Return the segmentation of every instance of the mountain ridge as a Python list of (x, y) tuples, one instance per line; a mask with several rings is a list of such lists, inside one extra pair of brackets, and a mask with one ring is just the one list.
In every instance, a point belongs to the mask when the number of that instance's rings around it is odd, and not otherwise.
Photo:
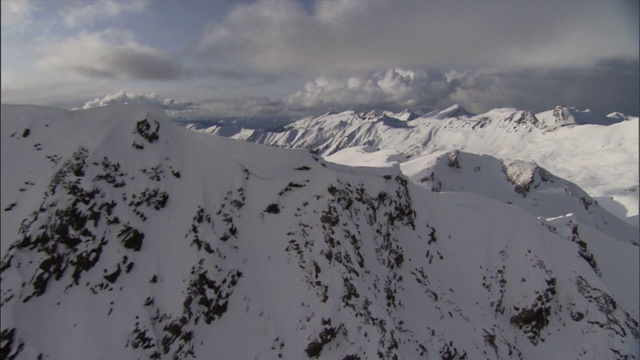
[[(638, 269), (632, 258), (636, 246), (611, 239), (575, 219), (574, 228), (539, 219), (519, 208), (474, 193), (433, 192), (410, 181), (397, 168), (364, 168), (332, 164), (305, 150), (282, 149), (205, 135), (172, 125), (162, 114), (141, 106), (76, 112), (2, 105), (2, 294), (2, 357), (68, 359), (80, 353), (105, 358), (198, 358), (212, 353), (224, 358), (450, 358), (528, 359), (571, 356), (634, 357), (639, 348), (637, 314), (614, 295), (602, 275), (617, 264), (616, 282), (631, 284)], [(605, 244), (608, 258), (589, 250)], [(592, 254), (597, 268), (588, 261)]]
[[(231, 133), (224, 133), (224, 127), (191, 128), (201, 132), (231, 137), (236, 139), (281, 147), (304, 148), (323, 156), (328, 156), (346, 148), (357, 146), (375, 146), (381, 149), (397, 151), (409, 159), (445, 150), (458, 150), (501, 158), (517, 158), (534, 162), (560, 176), (579, 185), (595, 198), (602, 200), (603, 205), (623, 219), (630, 218), (638, 213), (638, 192), (632, 190), (638, 187), (638, 118), (617, 114), (603, 116), (566, 107), (559, 106), (552, 110), (536, 114), (529, 111), (510, 108), (493, 109), (484, 114), (447, 118), (439, 118), (424, 116), (408, 121), (393, 122), (385, 120), (392, 116), (388, 113), (364, 119), (363, 115), (353, 111), (307, 118), (291, 123), (276, 131), (238, 129)], [(567, 113), (567, 117), (559, 123), (553, 115), (555, 110), (558, 116)], [(637, 221), (628, 220), (638, 228)], [(623, 205), (626, 213), (617, 209)]]

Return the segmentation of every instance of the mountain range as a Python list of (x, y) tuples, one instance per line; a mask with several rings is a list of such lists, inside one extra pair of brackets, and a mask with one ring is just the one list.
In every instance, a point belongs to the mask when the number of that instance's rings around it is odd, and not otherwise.
[(186, 127), (202, 132), (253, 142), (287, 148), (304, 148), (323, 156), (331, 155), (341, 150), (358, 146), (373, 146), (384, 151), (398, 152), (397, 163), (422, 156), (457, 150), (499, 158), (531, 161), (561, 177), (578, 185), (609, 211), (638, 228), (638, 217), (638, 118), (615, 112), (606, 116), (566, 106), (558, 106), (551, 110), (535, 114), (531, 111), (508, 108), (495, 109), (475, 116), (457, 104), (447, 109), (419, 115), (407, 110), (399, 113), (380, 111), (361, 113), (350, 111), (300, 119), (279, 128), (261, 129), (257, 126), (243, 127), (218, 124), (211, 126), (192, 123)]
[[(208, 128), (201, 131), (236, 137), (246, 141), (200, 133), (171, 123), (162, 110), (144, 106), (112, 106), (74, 111), (38, 106), (2, 104), (1, 112), (1, 321), (0, 358), (6, 359), (365, 359), (637, 359), (640, 348), (638, 296), (638, 230), (601, 207), (591, 190), (620, 197), (637, 195), (637, 172), (628, 174), (638, 119), (619, 115), (597, 121), (572, 109), (543, 114), (501, 108), (480, 116), (455, 108), (429, 115), (348, 112), (304, 119), (274, 130)], [(602, 158), (587, 160), (603, 140)], [(575, 153), (560, 155), (558, 142)], [(560, 171), (563, 160), (573, 179)], [(584, 178), (574, 171), (584, 165)]]

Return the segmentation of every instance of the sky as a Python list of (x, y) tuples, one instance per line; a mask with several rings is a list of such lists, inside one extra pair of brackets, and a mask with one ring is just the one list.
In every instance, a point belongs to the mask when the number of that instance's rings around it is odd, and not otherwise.
[(637, 116), (640, 108), (639, 0), (489, 0), (395, 0), (258, 0), (68, 1), (2, 0), (1, 102), (49, 105), (67, 108), (83, 108), (122, 103), (149, 103), (165, 108), (174, 119), (267, 118), (293, 118), (346, 110), (366, 111), (371, 109), (428, 111), (458, 104), (477, 114), (498, 107), (511, 107), (539, 112), (564, 104), (605, 114), (615, 111)]

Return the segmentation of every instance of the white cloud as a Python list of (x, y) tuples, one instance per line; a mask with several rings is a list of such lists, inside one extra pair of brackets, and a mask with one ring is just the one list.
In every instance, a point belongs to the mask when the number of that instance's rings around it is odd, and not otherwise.
[(299, 91), (289, 97), (287, 103), (289, 107), (294, 108), (319, 109), (323, 108), (338, 109), (354, 109), (380, 107), (392, 110), (399, 110), (406, 108), (432, 107), (441, 105), (442, 101), (446, 101), (451, 92), (450, 85), (446, 78), (441, 74), (435, 71), (427, 72), (423, 71), (398, 69), (395, 68), (371, 73), (366, 76), (353, 76), (346, 78), (338, 78), (320, 77), (306, 84), (304, 91)]
[[(391, 69), (346, 77), (319, 77), (307, 83), (303, 89), (289, 95), (275, 96), (239, 96), (213, 99), (199, 99), (197, 104), (190, 102), (163, 98), (153, 93), (136, 93), (122, 91), (89, 101), (85, 104), (84, 108), (124, 103), (151, 104), (168, 110), (170, 116), (181, 119), (204, 120), (238, 118), (270, 119), (286, 117), (296, 118), (333, 111), (351, 110), (368, 111), (375, 108), (396, 111), (408, 108), (421, 113), (428, 108), (442, 109), (456, 103), (475, 113), (482, 113), (496, 107), (514, 107), (538, 112), (550, 109), (560, 104), (582, 108), (590, 108), (594, 111), (605, 114), (615, 111), (637, 115), (638, 109), (640, 70), (637, 62), (616, 61), (602, 62), (588, 69), (530, 69), (506, 71), (489, 70), (437, 72), (414, 69)], [(197, 91), (190, 96), (202, 96)], [(597, 82), (597, 87), (589, 86)]]
[(124, 31), (111, 29), (100, 32), (92, 33), (81, 32), (77, 36), (68, 38), (60, 42), (40, 47), (45, 58), (38, 63), (41, 68), (62, 70), (68, 73), (90, 78), (99, 78), (133, 80), (164, 80), (175, 79), (180, 76), (180, 68), (177, 62), (159, 50), (140, 44), (134, 40), (131, 34)]
[(16, 30), (20, 32), (24, 31), (30, 24), (32, 15), (35, 10), (33, 3), (27, 0), (5, 0), (1, 2), (1, 22), (3, 30)]
[(548, 110), (559, 104), (591, 109), (604, 114), (616, 111), (632, 114), (638, 114), (640, 93), (637, 85), (640, 80), (639, 61), (613, 60), (600, 61), (590, 68), (540, 68), (499, 70), (483, 69), (463, 72), (451, 71), (445, 73), (434, 71), (391, 69), (371, 73), (365, 76), (337, 77), (319, 77), (305, 85), (305, 89), (286, 97), (286, 109), (291, 112), (312, 113), (347, 110), (365, 111), (374, 108), (397, 111), (407, 108), (418, 111), (427, 108), (441, 109), (456, 103), (475, 113), (482, 113), (497, 107), (513, 107), (535, 111)]
[(76, 3), (59, 10), (65, 24), (69, 27), (73, 27), (93, 22), (98, 19), (114, 18), (121, 14), (130, 12), (133, 13), (141, 13), (150, 5), (148, 0), (119, 1), (113, 0), (101, 0), (85, 3), (83, 2), (81, 6)]
[(84, 104), (83, 108), (86, 109), (103, 106), (121, 104), (144, 104), (156, 106), (171, 111), (181, 111), (197, 106), (192, 102), (179, 101), (169, 98), (162, 99), (156, 93), (149, 93), (145, 94), (141, 93), (132, 93), (122, 90), (113, 94), (109, 94), (102, 98), (97, 98), (87, 102)]

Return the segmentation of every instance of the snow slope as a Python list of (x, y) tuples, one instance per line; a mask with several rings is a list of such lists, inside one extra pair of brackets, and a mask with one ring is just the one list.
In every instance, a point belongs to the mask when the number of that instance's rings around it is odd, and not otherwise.
[(339, 359), (397, 358), (458, 359), (638, 358), (637, 291), (619, 295), (620, 288), (635, 289), (638, 278), (637, 246), (613, 239), (576, 218), (540, 219), (519, 207), (473, 193), (433, 192), (406, 179), (397, 166), (377, 168), (332, 164), (304, 150), (281, 149), (196, 133), (171, 124), (155, 109), (134, 105), (73, 111), (31, 106), (2, 105), (2, 228), (1, 357), (6, 359), (149, 358), (299, 359), (304, 358)]
[[(314, 118), (305, 118), (274, 131), (251, 130), (237, 131), (229, 136), (238, 139), (281, 147), (306, 148), (324, 156), (328, 156), (348, 147), (361, 146), (373, 146), (386, 150), (395, 150), (408, 158), (446, 151), (458, 150), (483, 155), (489, 155), (502, 159), (518, 159), (532, 161), (560, 177), (578, 185), (593, 197), (604, 207), (615, 215), (638, 227), (638, 118), (616, 113), (605, 116), (581, 110), (559, 106), (552, 110), (537, 114), (511, 108), (494, 109), (484, 114), (474, 115), (457, 105), (442, 111), (434, 111), (411, 120), (403, 114), (382, 113), (377, 116), (349, 111), (337, 114), (328, 114)], [(203, 132), (227, 135), (221, 128), (198, 129)]]
[(552, 218), (570, 213), (576, 216), (581, 223), (594, 227), (614, 238), (635, 245), (639, 242), (638, 230), (605, 210), (590, 196), (576, 185), (560, 178), (530, 161), (512, 160), (501, 160), (488, 155), (479, 155), (458, 151), (442, 151), (407, 159), (395, 150), (382, 150), (372, 146), (357, 146), (342, 150), (334, 154), (325, 157), (326, 161), (353, 166), (366, 166), (384, 168), (398, 168), (414, 182), (434, 191), (440, 192), (444, 191), (471, 192), (521, 207), (531, 214), (541, 218)]

